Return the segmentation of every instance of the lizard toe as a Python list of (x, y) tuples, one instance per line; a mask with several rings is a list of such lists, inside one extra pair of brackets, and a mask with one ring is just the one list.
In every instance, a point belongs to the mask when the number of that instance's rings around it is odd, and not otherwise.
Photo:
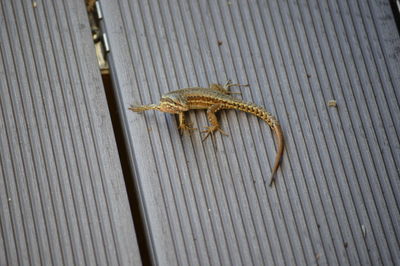
[(212, 136), (215, 131), (219, 131), (222, 134), (227, 136), (229, 135), (220, 128), (221, 127), (215, 126), (209, 126), (205, 128), (206, 129), (200, 132), (205, 133), (206, 133), (206, 135), (203, 139), (203, 141), (211, 134)]
[(182, 134), (186, 131), (190, 133), (192, 131), (197, 129), (198, 128), (193, 128), (192, 125), (192, 123), (187, 123), (189, 124), (182, 124), (178, 126), (179, 131), (180, 129), (181, 134)]

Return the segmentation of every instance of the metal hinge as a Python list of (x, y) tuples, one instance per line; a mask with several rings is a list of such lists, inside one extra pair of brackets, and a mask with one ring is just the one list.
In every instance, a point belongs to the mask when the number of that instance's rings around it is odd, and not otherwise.
[(100, 21), (101, 20), (103, 19), (103, 15), (100, 3), (99, 1), (96, 1), (95, 5), (96, 9), (97, 17)]
[(103, 18), (103, 12), (99, 1), (91, 2), (91, 8), (88, 8), (89, 21), (90, 23), (94, 44), (95, 46), (98, 63), (102, 73), (108, 73), (109, 69), (108, 63), (106, 57), (106, 53), (110, 52), (110, 48), (107, 34), (101, 31), (100, 23)]
[(106, 53), (107, 51), (107, 54), (110, 50), (108, 39), (107, 34), (105, 33), (103, 33), (103, 37), (102, 35), (104, 47)]

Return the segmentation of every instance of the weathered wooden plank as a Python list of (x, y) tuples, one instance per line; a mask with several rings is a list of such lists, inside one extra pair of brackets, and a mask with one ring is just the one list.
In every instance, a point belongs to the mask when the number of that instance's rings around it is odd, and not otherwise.
[[(399, 263), (400, 216), (399, 211), (399, 133), (400, 127), (399, 96), (400, 80), (399, 63), (400, 39), (388, 1), (186, 1), (182, 0), (162, 1), (121, 1), (112, 3), (101, 1), (104, 11), (104, 27), (109, 36), (111, 51), (109, 55), (126, 138), (129, 144), (131, 166), (135, 174), (136, 189), (140, 194), (153, 261), (160, 264), (203, 265), (207, 264), (278, 265), (312, 265), (316, 263), (333, 265)], [(243, 99), (262, 105), (278, 117), (285, 133), (286, 149), (275, 187), (270, 188), (264, 184), (264, 178), (268, 178), (275, 153), (273, 136), (267, 125), (255, 117), (235, 111), (223, 111), (220, 115), (222, 126), (231, 136), (217, 136), (202, 143), (200, 133), (196, 130), (192, 135), (179, 136), (176, 118), (167, 114), (152, 112), (142, 114), (132, 113), (127, 110), (130, 104), (156, 103), (163, 93), (180, 88), (225, 82), (229, 78), (242, 84), (250, 83), (251, 89), (241, 89)], [(188, 114), (195, 127), (200, 128), (208, 124), (204, 110)], [(337, 107), (328, 107), (329, 100), (336, 100)]]
[(17, 1), (0, 1), (0, 185), (0, 217), (1, 265), (132, 265), (141, 263), (119, 158), (104, 91), (97, 63), (85, 8), (83, 1)]

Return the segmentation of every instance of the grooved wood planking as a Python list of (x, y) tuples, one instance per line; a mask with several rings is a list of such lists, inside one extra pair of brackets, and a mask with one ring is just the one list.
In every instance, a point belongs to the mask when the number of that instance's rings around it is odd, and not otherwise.
[(27, 1), (0, 1), (0, 265), (137, 265), (141, 263), (129, 205), (104, 91), (97, 63), (85, 8), (83, 1)]
[[(400, 217), (399, 213), (400, 193), (399, 169), (400, 95), (400, 39), (388, 1), (356, 0), (350, 1), (306, 0), (292, 1), (192, 1), (123, 0), (113, 3), (101, 1), (104, 14), (103, 28), (108, 34), (111, 50), (109, 56), (126, 137), (130, 152), (130, 162), (135, 174), (136, 190), (140, 196), (153, 263), (164, 265), (327, 265), (374, 265), (399, 263)], [(224, 83), (228, 78), (243, 84), (250, 83), (250, 88), (241, 88), (242, 98), (264, 106), (280, 120), (286, 139), (286, 148), (275, 186), (271, 188), (263, 183), (269, 177), (275, 153), (274, 139), (269, 127), (262, 121), (250, 115), (232, 110), (220, 112), (220, 120), (229, 137), (218, 135), (203, 142), (197, 130), (191, 135), (180, 136), (177, 128), (177, 119), (170, 115), (151, 111), (140, 114), (127, 111), (130, 104), (157, 103), (161, 95), (171, 90), (193, 86), (207, 86), (211, 83)], [(188, 116), (198, 129), (208, 125), (205, 111), (191, 111)], [(330, 100), (336, 100), (337, 107), (328, 107)]]

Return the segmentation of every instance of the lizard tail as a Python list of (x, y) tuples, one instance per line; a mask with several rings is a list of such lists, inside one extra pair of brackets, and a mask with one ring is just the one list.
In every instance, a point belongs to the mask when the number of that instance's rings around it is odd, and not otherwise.
[(277, 153), (274, 164), (272, 170), (271, 179), (269, 185), (270, 187), (275, 181), (275, 173), (279, 167), (280, 163), (284, 150), (284, 138), (283, 133), (281, 127), (275, 117), (273, 116), (262, 107), (252, 103), (247, 103), (238, 101), (229, 108), (231, 109), (235, 109), (250, 113), (264, 120), (271, 128), (276, 136), (278, 144), (277, 147)]
[(275, 174), (278, 168), (283, 154), (284, 148), (284, 139), (282, 130), (280, 125), (279, 124), (275, 124), (273, 128), (275, 134), (277, 138), (278, 144), (277, 153), (273, 167), (271, 178), (271, 179), (269, 184), (270, 188), (275, 181)]

